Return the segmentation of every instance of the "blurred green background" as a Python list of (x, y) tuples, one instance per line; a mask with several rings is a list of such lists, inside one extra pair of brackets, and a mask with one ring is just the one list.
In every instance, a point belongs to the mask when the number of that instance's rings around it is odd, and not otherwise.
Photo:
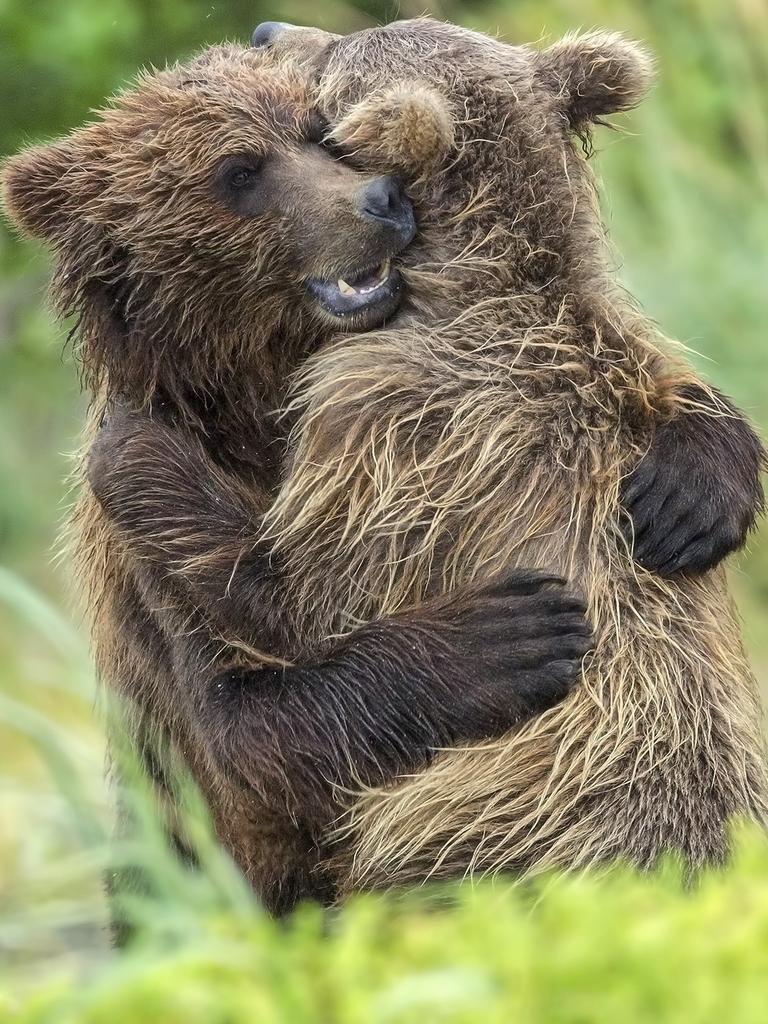
[[(76, 126), (142, 65), (162, 65), (224, 38), (245, 39), (261, 19), (285, 20), (342, 31), (425, 12), (518, 41), (551, 40), (567, 30), (597, 26), (621, 30), (649, 44), (659, 59), (659, 85), (642, 108), (620, 120), (622, 132), (597, 131), (594, 162), (603, 184), (603, 211), (620, 259), (620, 276), (667, 333), (691, 347), (694, 361), (706, 377), (729, 393), (763, 428), (768, 428), (768, 9), (765, 0), (407, 0), (398, 3), (291, 0), (210, 2), (187, 0), (0, 0), (0, 156)], [(56, 534), (68, 499), (64, 483), (83, 414), (76, 369), (65, 346), (67, 328), (52, 321), (44, 299), (50, 266), (42, 249), (15, 239), (0, 225), (0, 963), (4, 944), (62, 964), (105, 945), (92, 924), (103, 914), (97, 869), (85, 854), (108, 814), (101, 778), (102, 736), (93, 708), (93, 683), (67, 566), (54, 564)], [(734, 582), (744, 614), (747, 638), (761, 680), (768, 680), (768, 535), (763, 531), (734, 570)], [(35, 906), (48, 908), (33, 925)]]

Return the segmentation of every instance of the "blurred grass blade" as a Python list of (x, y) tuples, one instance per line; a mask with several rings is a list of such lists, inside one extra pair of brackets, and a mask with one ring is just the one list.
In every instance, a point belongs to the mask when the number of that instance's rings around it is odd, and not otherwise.
[(55, 652), (65, 658), (75, 666), (82, 667), (88, 664), (88, 650), (81, 636), (54, 605), (17, 575), (0, 565), (0, 602), (6, 605), (13, 613), (33, 627)]

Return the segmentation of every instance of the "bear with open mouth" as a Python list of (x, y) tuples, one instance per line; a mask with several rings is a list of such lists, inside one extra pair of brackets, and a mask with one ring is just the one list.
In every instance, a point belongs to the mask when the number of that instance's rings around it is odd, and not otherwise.
[[(324, 834), (339, 812), (339, 793), (362, 784), (375, 784), (424, 767), (438, 747), (490, 737), (563, 699), (575, 682), (591, 639), (582, 601), (551, 574), (525, 569), (369, 625), (343, 644), (301, 633), (280, 559), (260, 537), (260, 524), (286, 474), (287, 426), (280, 417), (294, 370), (342, 329), (347, 337), (385, 322), (404, 299), (399, 265), (416, 229), (413, 208), (398, 176), (361, 171), (335, 159), (304, 74), (297, 65), (242, 46), (212, 48), (185, 65), (144, 76), (93, 123), (54, 144), (33, 148), (10, 161), (3, 176), (7, 208), (18, 225), (50, 242), (58, 262), (52, 291), (60, 309), (77, 313), (83, 374), (93, 392), (88, 477), (73, 523), (79, 570), (87, 591), (99, 675), (123, 701), (133, 745), (173, 818), (177, 764), (187, 765), (209, 801), (217, 831), (267, 906), (278, 914), (309, 894), (328, 901), (334, 889), (322, 867)], [(109, 880), (113, 889), (143, 886), (141, 875), (129, 871)], [(129, 814), (122, 813), (119, 827), (130, 830)]]
[[(589, 185), (569, 134), (638, 91), (617, 89), (634, 51), (569, 42), (545, 55), (421, 20), (341, 39), (278, 29), (256, 48), (217, 47), (185, 65), (146, 77), (91, 126), (12, 160), (4, 178), (9, 209), (19, 224), (50, 242), (59, 260), (54, 292), (62, 309), (79, 312), (83, 368), (96, 396), (89, 478), (76, 523), (82, 572), (89, 585), (100, 675), (128, 701), (133, 740), (158, 788), (173, 806), (174, 757), (181, 755), (210, 802), (217, 831), (267, 905), (280, 913), (308, 894), (327, 901), (346, 888), (508, 866), (521, 868), (619, 852), (645, 860), (675, 841), (696, 861), (722, 851), (724, 820), (732, 810), (758, 814), (762, 798), (755, 705), (720, 573), (667, 581), (634, 564), (620, 525), (622, 482), (645, 565), (667, 573), (707, 569), (741, 542), (759, 507), (760, 445), (747, 426), (687, 373), (670, 370), (639, 317), (630, 316), (607, 285)], [(569, 695), (591, 641), (582, 601), (562, 586), (565, 575), (584, 585), (598, 630), (583, 692)], [(330, 826), (352, 802), (353, 831), (340, 840)], [(413, 780), (354, 802), (353, 790), (391, 784), (406, 774)], [(665, 809), (652, 828), (645, 798), (654, 786)], [(697, 468), (690, 480), (664, 474), (668, 466)], [(626, 797), (633, 772), (649, 785)], [(297, 399), (289, 404), (291, 377), (301, 368)]]

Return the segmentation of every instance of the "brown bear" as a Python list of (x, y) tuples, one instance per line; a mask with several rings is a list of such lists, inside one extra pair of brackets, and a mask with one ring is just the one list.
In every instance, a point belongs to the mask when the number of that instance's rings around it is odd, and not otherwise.
[[(84, 373), (95, 395), (94, 420), (113, 417), (101, 435), (101, 461), (131, 494), (110, 521), (86, 489), (74, 525), (80, 570), (89, 590), (99, 674), (128, 702), (133, 742), (166, 801), (173, 805), (173, 757), (181, 755), (210, 801), (217, 829), (267, 905), (278, 913), (304, 894), (326, 895), (329, 883), (316, 871), (323, 831), (338, 813), (337, 788), (376, 784), (423, 767), (437, 748), (496, 735), (566, 696), (590, 642), (582, 604), (551, 575), (522, 570), (363, 628), (346, 642), (320, 645), (298, 633), (278, 560), (251, 540), (279, 487), (286, 429), (274, 412), (284, 405), (291, 372), (341, 325), (358, 331), (382, 322), (400, 302), (403, 278), (390, 261), (413, 239), (413, 208), (395, 177), (360, 173), (337, 161), (322, 145), (305, 80), (297, 69), (245, 48), (223, 47), (177, 69), (146, 76), (91, 125), (56, 143), (30, 150), (10, 162), (3, 177), (8, 210), (19, 225), (49, 241), (59, 261), (53, 291), (61, 310), (78, 313)], [(245, 692), (237, 710), (223, 700), (231, 668), (244, 663), (263, 666), (263, 689)], [(146, 535), (134, 546), (119, 534), (123, 514), (141, 518)], [(226, 586), (236, 568), (248, 576), (247, 593)], [(155, 505), (164, 487), (182, 497), (175, 507)], [(232, 747), (239, 726), (250, 739), (242, 757)], [(327, 295), (337, 280), (347, 280), (350, 294)], [(117, 430), (133, 426), (132, 444), (118, 441)], [(201, 488), (192, 505), (182, 493), (189, 484)], [(140, 478), (146, 457), (151, 460), (148, 489)], [(160, 550), (164, 565), (154, 574), (150, 558)], [(285, 669), (288, 659), (297, 664), (294, 687)], [(232, 535), (234, 502), (243, 519)], [(206, 467), (201, 476), (189, 468), (196, 457)]]
[[(498, 465), (479, 490), (467, 434), (443, 467), (465, 512), (475, 497), (478, 522), (489, 528), (485, 550), (481, 541), (459, 518), (446, 529), (431, 501), (422, 520), (387, 518), (375, 430), (358, 451), (347, 449), (349, 378), (338, 377), (342, 432), (334, 427), (315, 437), (315, 414), (298, 424), (299, 448), (286, 454), (286, 433), (297, 413), (274, 415), (285, 406), (291, 372), (320, 352), (312, 373), (348, 346), (361, 356), (361, 382), (377, 361), (374, 349), (348, 334), (338, 347), (327, 345), (335, 330), (361, 331), (392, 317), (408, 286), (395, 328), (369, 337), (381, 345), (379, 369), (398, 356), (404, 329), (424, 344), (425, 381), (431, 382), (444, 354), (433, 347), (436, 335), (463, 334), (458, 350), (469, 373), (497, 388), (480, 351), (496, 343), (482, 311), (468, 309), (465, 289), (488, 281), (488, 304), (496, 303), (496, 263), (457, 244), (481, 226), (493, 160), (480, 156), (471, 193), (452, 185), (464, 133), (481, 147), (482, 133), (459, 127), (437, 93), (409, 87), (348, 115), (340, 141), (348, 143), (369, 117), (406, 118), (406, 146), (395, 128), (386, 154), (412, 175), (419, 162), (440, 168), (434, 180), (410, 184), (430, 202), (420, 204), (421, 239), (403, 253), (413, 233), (412, 206), (394, 176), (367, 173), (333, 159), (300, 71), (274, 49), (219, 48), (176, 70), (146, 77), (95, 124), (54, 145), (33, 150), (10, 163), (4, 183), (11, 215), (28, 230), (49, 240), (60, 259), (54, 290), (61, 307), (80, 314), (86, 378), (98, 394), (95, 419), (110, 411), (90, 472), (108, 516), (87, 492), (78, 519), (81, 564), (90, 584), (101, 675), (131, 702), (134, 740), (159, 788), (171, 791), (169, 747), (182, 754), (210, 801), (219, 833), (273, 910), (290, 907), (300, 895), (332, 896), (336, 882), (322, 867), (328, 824), (344, 805), (348, 790), (390, 781), (427, 765), (435, 749), (502, 735), (567, 693), (588, 642), (580, 604), (551, 573), (500, 572), (507, 556), (520, 565), (519, 452), (509, 444), (505, 419), (531, 398), (501, 389), (484, 414), (488, 444), (509, 471), (500, 479)], [(745, 423), (707, 413), (674, 416), (675, 402), (639, 398), (627, 429), (642, 423), (612, 480), (631, 468), (643, 446), (651, 450), (631, 480), (648, 561), (665, 570), (703, 568), (740, 543), (757, 507), (760, 448)], [(339, 578), (321, 579), (314, 565), (305, 565), (314, 596), (294, 573), (302, 559), (313, 559), (301, 539), (293, 550), (281, 528), (278, 545), (263, 531), (285, 520), (297, 483), (313, 471), (301, 454), (308, 437), (344, 475), (348, 455), (377, 494), (372, 534), (357, 536), (354, 487), (330, 510), (326, 544), (309, 521), (318, 565)], [(535, 293), (502, 296), (497, 324), (516, 338), (518, 354), (503, 379), (512, 381), (519, 360), (519, 317), (528, 313), (531, 331), (524, 345), (563, 351), (574, 349), (565, 309), (561, 337), (538, 339)], [(670, 452), (696, 469), (689, 492), (712, 494), (712, 511), (699, 502), (692, 517), (675, 504), (675, 476), (663, 476)], [(398, 572), (382, 543), (388, 532), (405, 547), (404, 584), (367, 592), (371, 572)], [(678, 538), (670, 556), (661, 557), (654, 506), (679, 510)], [(412, 441), (438, 445), (449, 405), (426, 407)], [(598, 522), (625, 573), (629, 556), (619, 543), (617, 502)], [(566, 453), (600, 437), (600, 419), (584, 424), (585, 437), (555, 435)], [(397, 381), (381, 409), (361, 410), (390, 424), (401, 410)], [(310, 520), (332, 491), (306, 493)], [(341, 532), (351, 561), (330, 563)], [(547, 254), (530, 252), (528, 267), (543, 270)], [(711, 549), (699, 543), (702, 523), (716, 542)], [(372, 540), (370, 564), (361, 568), (361, 550)], [(327, 39), (316, 35), (310, 53), (326, 50)], [(594, 372), (606, 372), (606, 355), (596, 355)], [(351, 603), (338, 591), (361, 584)], [(392, 615), (377, 615), (375, 604), (392, 604)], [(361, 609), (371, 625), (351, 628)], [(603, 470), (597, 447), (593, 462), (599, 480)], [(715, 456), (730, 445), (736, 458)]]
[[(678, 569), (687, 514), (700, 515), (699, 540), (710, 540), (714, 493), (696, 484), (705, 465), (713, 476), (745, 454), (753, 487), (760, 454), (754, 442), (733, 444), (731, 412), (713, 392), (708, 400), (689, 370), (667, 355), (654, 330), (611, 280), (590, 177), (578, 143), (600, 117), (636, 104), (649, 84), (650, 62), (641, 49), (614, 35), (572, 36), (541, 52), (505, 44), (452, 26), (420, 20), (305, 45), (301, 32), (277, 30), (268, 45), (297, 53), (319, 78), (318, 104), (333, 126), (332, 137), (359, 166), (407, 170), (412, 163), (406, 128), (381, 130), (403, 106), (402, 90), (434, 91), (436, 108), (455, 113), (455, 138), (442, 162), (408, 185), (423, 219), (423, 242), (443, 283), (439, 314), (427, 319), (419, 312), (395, 327), (326, 347), (309, 359), (298, 383), (290, 474), (267, 518), (269, 534), (295, 582), (294, 599), (317, 627), (318, 606), (327, 618), (321, 629), (337, 633), (434, 593), (460, 588), (505, 566), (535, 564), (572, 577), (584, 588), (597, 635), (583, 683), (568, 700), (494, 743), (443, 753), (424, 773), (361, 798), (347, 824), (341, 864), (345, 889), (509, 869), (522, 872), (554, 866), (581, 866), (618, 855), (648, 866), (664, 851), (678, 851), (691, 866), (724, 858), (731, 815), (766, 821), (765, 767), (759, 705), (723, 572), (665, 578), (637, 568), (619, 530), (622, 483), (656, 436), (646, 472), (693, 484), (699, 511), (684, 496), (647, 521), (665, 525), (653, 547), (661, 574)], [(691, 462), (681, 453), (680, 439), (705, 443)], [(636, 479), (625, 491), (630, 501), (645, 483)]]

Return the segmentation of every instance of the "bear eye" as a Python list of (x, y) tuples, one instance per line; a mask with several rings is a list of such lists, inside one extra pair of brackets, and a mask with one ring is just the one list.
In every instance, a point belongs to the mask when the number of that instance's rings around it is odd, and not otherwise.
[(245, 152), (223, 158), (216, 167), (212, 185), (214, 195), (218, 201), (240, 216), (249, 217), (255, 216), (262, 212), (270, 192), (266, 172), (267, 165), (270, 159), (269, 155), (255, 154)]
[(241, 190), (253, 184), (259, 173), (259, 167), (252, 165), (237, 165), (228, 169), (227, 176), (227, 183), (229, 187), (235, 190)]

